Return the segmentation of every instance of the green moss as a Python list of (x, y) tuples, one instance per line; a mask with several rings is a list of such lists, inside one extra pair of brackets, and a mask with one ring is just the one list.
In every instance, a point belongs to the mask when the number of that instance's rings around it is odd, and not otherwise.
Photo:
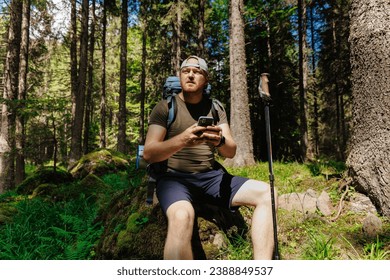
[(9, 203), (0, 203), (0, 224), (7, 223), (11, 222), (13, 217), (17, 212), (17, 208), (13, 205)]
[(58, 187), (56, 184), (48, 183), (47, 183), (39, 185), (36, 189), (35, 188), (32, 194), (32, 197), (47, 195), (53, 195), (56, 189), (58, 189)]
[(98, 176), (102, 176), (102, 175), (128, 169), (130, 165), (128, 158), (124, 155), (118, 152), (112, 150), (106, 149), (98, 149), (88, 154), (83, 156), (71, 169), (70, 173), (77, 178), (82, 178), (92, 173)]
[(30, 176), (24, 180), (21, 184), (17, 186), (16, 192), (19, 194), (32, 194), (35, 189), (44, 184), (60, 185), (61, 184), (70, 183), (73, 179), (70, 173), (64, 170), (58, 169), (55, 170), (51, 167), (46, 167), (41, 169), (40, 169), (35, 172)]
[(126, 230), (132, 233), (137, 233), (139, 230), (139, 224), (136, 222), (140, 219), (141, 215), (138, 213), (133, 213), (128, 217), (126, 226)]

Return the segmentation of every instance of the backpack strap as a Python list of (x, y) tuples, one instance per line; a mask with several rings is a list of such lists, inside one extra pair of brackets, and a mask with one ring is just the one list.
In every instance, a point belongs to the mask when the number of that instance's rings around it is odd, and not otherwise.
[(167, 125), (167, 129), (168, 131), (170, 127), (175, 119), (177, 110), (176, 99), (175, 101), (175, 96), (171, 95), (167, 97), (168, 111)]
[[(167, 97), (168, 111), (167, 125), (167, 129), (168, 131), (175, 119), (177, 111), (177, 107), (175, 98), (174, 94), (172, 97), (172, 95)], [(214, 125), (218, 125), (217, 124), (220, 120), (218, 111), (221, 110), (221, 111), (225, 111), (224, 107), (220, 101), (216, 99), (212, 99), (212, 101), (211, 112), (214, 119)]]
[(222, 104), (219, 100), (215, 99), (212, 99), (212, 105), (211, 109), (212, 115), (214, 119), (214, 125), (218, 125), (217, 124), (220, 120), (218, 110), (220, 110), (225, 111), (225, 110)]

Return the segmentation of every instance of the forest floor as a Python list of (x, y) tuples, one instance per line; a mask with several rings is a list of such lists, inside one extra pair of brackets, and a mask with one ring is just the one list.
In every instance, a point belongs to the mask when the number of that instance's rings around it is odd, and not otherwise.
[[(96, 222), (100, 205), (110, 205), (114, 194), (119, 194), (130, 188), (138, 188), (144, 181), (144, 172), (135, 172), (130, 176), (123, 173), (107, 174), (101, 177), (105, 186), (109, 186), (107, 194), (97, 200), (87, 193), (81, 193), (77, 182), (65, 185), (62, 193), (57, 191), (54, 197), (50, 193), (53, 189), (52, 185), (45, 183), (28, 195), (22, 195), (15, 192), (8, 192), (0, 195), (0, 259), (96, 259), (96, 253), (94, 247), (99, 241), (105, 229)], [(374, 237), (369, 237), (363, 233), (363, 220), (367, 217), (367, 213), (350, 211), (346, 205), (355, 192), (353, 185), (345, 187), (348, 181), (344, 164), (330, 161), (319, 161), (311, 164), (287, 163), (274, 162), (275, 185), (279, 195), (291, 193), (302, 193), (310, 189), (320, 193), (325, 190), (329, 195), (335, 210), (329, 218), (319, 212), (307, 213), (278, 209), (278, 237), (280, 258), (286, 260), (390, 260), (390, 220), (377, 214), (382, 223), (382, 231)], [(221, 249), (221, 259), (252, 259), (252, 251), (250, 237), (240, 235), (235, 241), (231, 242)], [(243, 176), (268, 182), (269, 178), (268, 164), (264, 162), (251, 167), (228, 169), (232, 174)], [(241, 213), (250, 219), (252, 209), (241, 206)], [(338, 216), (340, 201), (344, 203)], [(139, 227), (146, 222), (141, 221)]]
[[(278, 223), (278, 241), (280, 258), (287, 260), (300, 260), (304, 259), (317, 260), (390, 260), (390, 220), (375, 213), (382, 222), (382, 229), (375, 237), (366, 235), (363, 230), (363, 222), (369, 213), (351, 211), (348, 207), (349, 202), (356, 192), (348, 179), (344, 163), (329, 161), (318, 161), (310, 164), (288, 163), (274, 163), (273, 169), (275, 176), (275, 185), (279, 195), (291, 193), (305, 193), (309, 188), (318, 193), (326, 191), (330, 196), (334, 211), (330, 216), (326, 217), (318, 211), (314, 213), (306, 213), (278, 209), (277, 219)], [(262, 180), (268, 182), (269, 171), (267, 163), (261, 163), (253, 167), (248, 167), (229, 170), (234, 174)], [(242, 239), (239, 247), (229, 246), (229, 253), (233, 259), (243, 255), (250, 259), (251, 255), (251, 249), (250, 242)]]

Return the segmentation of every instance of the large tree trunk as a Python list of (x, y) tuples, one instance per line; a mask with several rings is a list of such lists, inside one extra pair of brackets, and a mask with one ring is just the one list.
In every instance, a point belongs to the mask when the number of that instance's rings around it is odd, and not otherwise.
[(237, 144), (237, 151), (235, 157), (231, 160), (225, 160), (226, 165), (239, 166), (253, 165), (255, 163), (254, 159), (253, 150), (252, 133), (248, 101), (246, 63), (244, 29), (244, 22), (242, 16), (244, 7), (243, 0), (231, 0), (230, 5), (230, 40), (229, 44), (230, 62), (230, 74), (231, 96), (231, 125), (232, 135)]
[(8, 47), (5, 65), (4, 78), (4, 89), (2, 105), (0, 141), (0, 194), (5, 190), (14, 188), (15, 184), (15, 166), (14, 162), (15, 156), (15, 118), (16, 112), (15, 107), (15, 101), (18, 95), (20, 51), (21, 32), (22, 12), (23, 2), (18, 0), (17, 1), (13, 0), (10, 4), (10, 24), (8, 34)]
[(85, 104), (86, 82), (87, 72), (88, 50), (88, 28), (89, 6), (89, 0), (83, 0), (82, 3), (81, 28), (80, 35), (80, 56), (78, 74), (76, 95), (74, 99), (74, 106), (72, 126), (72, 130), (71, 149), (70, 153), (69, 166), (70, 166), (78, 160), (79, 160), (82, 154), (82, 135), (84, 115)]
[(128, 10), (128, 0), (122, 0), (121, 26), (121, 45), (120, 68), (120, 83), (119, 102), (118, 125), (118, 151), (127, 154), (126, 145), (126, 99), (126, 89), (127, 67), (127, 32)]
[(390, 217), (390, 99), (390, 58), (389, 54), (390, 36), (390, 13), (390, 2), (386, 0), (369, 0), (365, 1), (353, 0), (351, 6), (351, 16), (350, 35), (351, 51), (353, 110), (353, 125), (351, 147), (347, 162), (353, 177), (359, 189), (367, 193), (383, 215)]

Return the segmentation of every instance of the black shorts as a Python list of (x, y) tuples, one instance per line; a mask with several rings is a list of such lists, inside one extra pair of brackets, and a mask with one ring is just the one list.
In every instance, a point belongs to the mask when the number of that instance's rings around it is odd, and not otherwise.
[(192, 173), (171, 172), (167, 172), (160, 176), (157, 181), (156, 193), (164, 213), (166, 213), (169, 206), (175, 202), (183, 200), (191, 202), (203, 203), (204, 202), (212, 204), (229, 209), (233, 211), (238, 207), (232, 207), (232, 200), (234, 196), (240, 188), (248, 179), (243, 177), (235, 176), (232, 175), (222, 168), (217, 170), (212, 170), (207, 172), (190, 174)]

